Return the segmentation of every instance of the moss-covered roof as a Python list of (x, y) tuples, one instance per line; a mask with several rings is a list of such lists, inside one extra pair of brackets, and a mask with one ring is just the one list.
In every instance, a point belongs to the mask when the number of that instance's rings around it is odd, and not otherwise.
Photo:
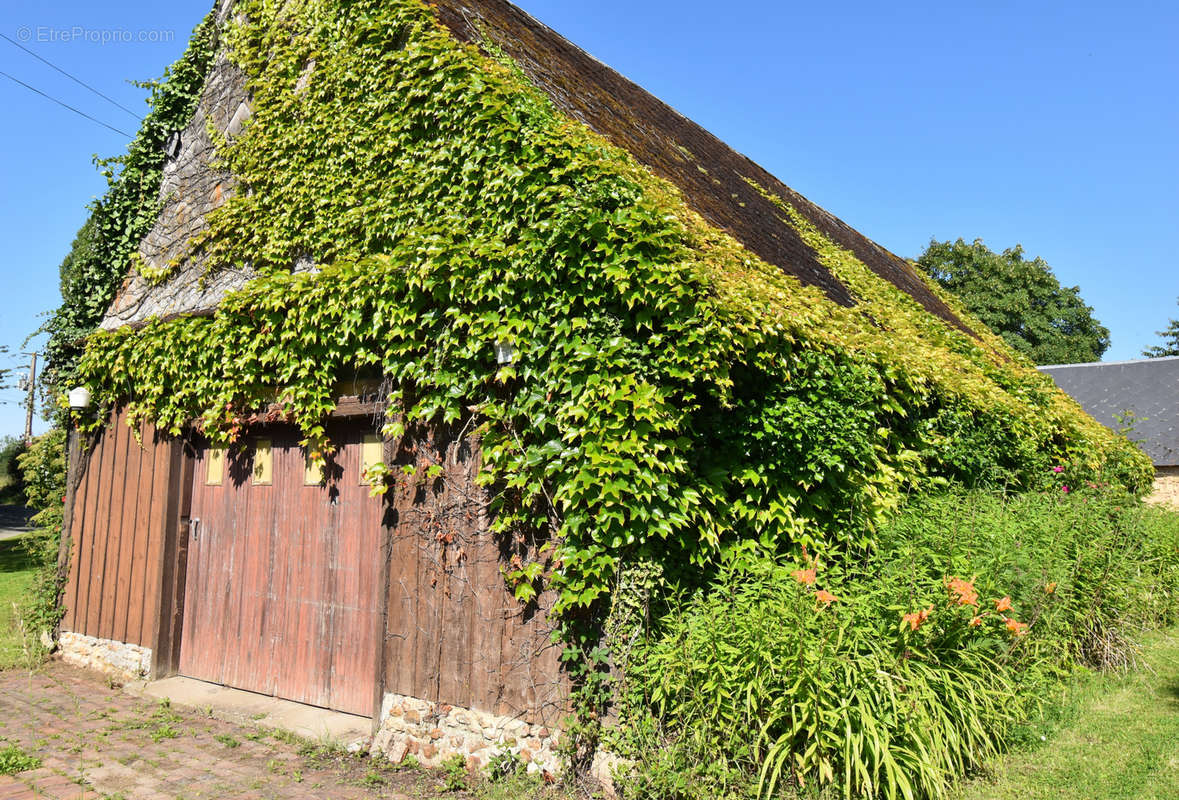
[(501, 0), (438, 0), (430, 6), (459, 40), (476, 44), (490, 40), (520, 66), (529, 79), (569, 116), (582, 122), (678, 188), (690, 206), (712, 224), (724, 229), (758, 257), (808, 284), (820, 286), (831, 299), (848, 306), (854, 302), (853, 293), (830, 272), (794, 228), (783, 222), (781, 211), (749, 182), (786, 201), (831, 241), (853, 253), (858, 260), (917, 300), (926, 310), (958, 326), (965, 327), (952, 310), (926, 286), (911, 265), (797, 193), (769, 172), (654, 96), (512, 4)]

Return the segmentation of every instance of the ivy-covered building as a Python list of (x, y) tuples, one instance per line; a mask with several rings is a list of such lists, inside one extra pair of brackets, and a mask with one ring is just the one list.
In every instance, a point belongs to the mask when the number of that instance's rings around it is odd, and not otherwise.
[(88, 437), (74, 464), (62, 646), (71, 658), (157, 676), (177, 673), (373, 717), (379, 749), (433, 763), (453, 750), (483, 761), (507, 746), (552, 770), (557, 723), (571, 705), (597, 713), (609, 694), (598, 679), (613, 667), (620, 573), (639, 560), (690, 583), (734, 551), (769, 554), (871, 547), (873, 529), (914, 489), (947, 481), (1037, 486), (1054, 467), (1143, 489), (1151, 471), (1137, 450), (1094, 421), (905, 260), (880, 247), (603, 64), (503, 0), (242, 1), (217, 7), (156, 95), (153, 111), (63, 269), (63, 306), (52, 324), (51, 371), (60, 389), (86, 385), (95, 407), (72, 418)]

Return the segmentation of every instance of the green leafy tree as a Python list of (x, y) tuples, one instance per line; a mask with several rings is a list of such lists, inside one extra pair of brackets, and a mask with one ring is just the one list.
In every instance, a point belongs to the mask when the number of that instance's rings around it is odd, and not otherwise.
[(1110, 345), (1109, 331), (1093, 317), (1093, 309), (1080, 298), (1079, 287), (1062, 287), (1044, 259), (1025, 260), (1022, 247), (1017, 245), (998, 254), (986, 247), (979, 238), (971, 244), (959, 239), (955, 242), (933, 240), (916, 262), (929, 276), (958, 297), (970, 311), (1011, 346), (1037, 364), (1077, 363), (1097, 361)]
[(1165, 340), (1162, 345), (1155, 345), (1144, 350), (1143, 355), (1150, 358), (1156, 358), (1174, 356), (1179, 356), (1179, 319), (1171, 319), (1167, 328), (1156, 333)]

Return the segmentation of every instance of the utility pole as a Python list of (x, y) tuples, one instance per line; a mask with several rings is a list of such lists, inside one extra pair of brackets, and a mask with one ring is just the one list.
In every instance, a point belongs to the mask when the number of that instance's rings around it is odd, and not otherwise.
[(32, 444), (32, 426), (35, 403), (37, 352), (23, 354), (31, 357), (29, 374), (23, 383), (28, 384), (22, 387), (27, 391), (26, 404), (26, 421), (24, 439), (26, 446)]

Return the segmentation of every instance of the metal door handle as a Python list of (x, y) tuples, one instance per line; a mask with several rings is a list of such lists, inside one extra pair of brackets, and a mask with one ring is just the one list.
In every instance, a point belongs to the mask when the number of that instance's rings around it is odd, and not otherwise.
[(198, 539), (199, 534), (200, 520), (199, 518), (191, 518), (188, 523), (192, 539), (194, 540)]

